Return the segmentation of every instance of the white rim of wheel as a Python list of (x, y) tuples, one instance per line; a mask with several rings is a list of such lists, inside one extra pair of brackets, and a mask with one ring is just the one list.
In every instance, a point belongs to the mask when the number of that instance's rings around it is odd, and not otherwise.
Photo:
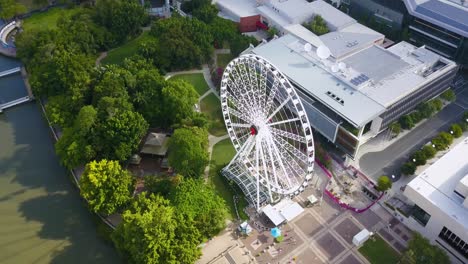
[(284, 195), (297, 194), (299, 187), (307, 185), (307, 181), (311, 179), (314, 162), (314, 146), (312, 132), (308, 118), (301, 101), (293, 87), (285, 76), (271, 63), (259, 56), (252, 54), (247, 54), (234, 59), (227, 65), (222, 78), (220, 95), (223, 115), (230, 138), (237, 152), (235, 159), (239, 158), (249, 171), (257, 180), (257, 190), (261, 185), (267, 189), (271, 198), (273, 193)]

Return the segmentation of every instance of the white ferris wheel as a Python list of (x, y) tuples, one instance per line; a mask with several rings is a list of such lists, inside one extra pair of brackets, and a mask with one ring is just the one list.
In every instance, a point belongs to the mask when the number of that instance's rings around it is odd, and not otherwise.
[(285, 76), (270, 63), (261, 57), (253, 54), (247, 54), (234, 59), (227, 66), (222, 76), (220, 96), (223, 114), (228, 133), (237, 153), (233, 159), (222, 171), (223, 175), (237, 183), (244, 193), (251, 204), (255, 205), (258, 210), (263, 203), (279, 201), (282, 197), (296, 195), (308, 185), (308, 181), (312, 178), (314, 159), (314, 146), (312, 132), (308, 118), (300, 99), (293, 87)]

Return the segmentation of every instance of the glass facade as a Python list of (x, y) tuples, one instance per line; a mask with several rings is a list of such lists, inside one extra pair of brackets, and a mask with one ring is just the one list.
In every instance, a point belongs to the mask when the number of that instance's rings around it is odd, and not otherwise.
[(440, 238), (454, 249), (460, 254), (466, 258), (468, 258), (468, 244), (463, 240), (446, 227), (444, 226), (440, 233), (438, 237)]

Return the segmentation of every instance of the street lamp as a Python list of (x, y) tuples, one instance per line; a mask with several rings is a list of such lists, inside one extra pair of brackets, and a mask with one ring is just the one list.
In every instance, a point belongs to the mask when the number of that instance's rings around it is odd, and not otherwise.
[(414, 158), (411, 160), (414, 162), (416, 162), (416, 159)]
[(449, 131), (451, 132), (449, 133), (453, 135), (453, 131)]
[(432, 144), (432, 147), (435, 148), (435, 144)]

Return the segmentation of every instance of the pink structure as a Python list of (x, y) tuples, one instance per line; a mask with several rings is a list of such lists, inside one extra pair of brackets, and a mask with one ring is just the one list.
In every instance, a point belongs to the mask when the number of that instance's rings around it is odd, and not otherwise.
[[(384, 193), (382, 192), (380, 196), (374, 201), (366, 207), (361, 209), (355, 208), (347, 204), (342, 202), (329, 191), (326, 189), (323, 191), (335, 202), (340, 205), (340, 207), (350, 210), (351, 210), (357, 213), (362, 213), (366, 211), (376, 203), (383, 197)], [(316, 164), (321, 168), (330, 179), (332, 178), (332, 175), (328, 169), (323, 166), (320, 162), (316, 160)], [(373, 185), (375, 184), (371, 181), (364, 175), (358, 171), (353, 167), (352, 168), (353, 170), (357, 172)]]

